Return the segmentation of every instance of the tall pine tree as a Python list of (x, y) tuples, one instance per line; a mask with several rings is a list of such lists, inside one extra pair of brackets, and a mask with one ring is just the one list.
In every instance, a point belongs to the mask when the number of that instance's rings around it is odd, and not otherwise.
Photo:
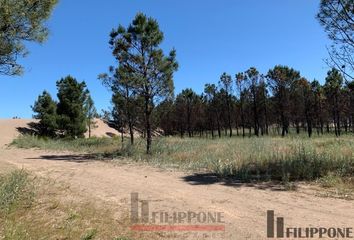
[(44, 92), (42, 94), (38, 96), (38, 98), (34, 104), (31, 108), (35, 113), (34, 117), (35, 119), (39, 119), (39, 122), (36, 127), (40, 136), (46, 136), (53, 137), (56, 135), (57, 123), (57, 117), (56, 110), (57, 108), (56, 103), (52, 98), (50, 94), (46, 91), (42, 91)]
[(58, 122), (59, 128), (64, 135), (70, 137), (74, 138), (79, 137), (83, 137), (87, 129), (86, 118), (86, 110), (85, 105), (88, 94), (85, 82), (79, 83), (76, 79), (71, 76), (66, 76), (68, 77), (63, 78), (57, 82), (58, 93), (57, 96), (59, 100), (57, 108), (58, 118)]
[(173, 73), (177, 70), (178, 66), (176, 59), (176, 51), (172, 50), (167, 57), (159, 46), (162, 42), (164, 37), (156, 20), (152, 18), (148, 18), (145, 14), (139, 13), (127, 28), (120, 25), (117, 29), (113, 30), (110, 36), (110, 43), (114, 56), (118, 62), (120, 70), (125, 76), (133, 90), (144, 99), (144, 104), (143, 111), (145, 119), (145, 128), (147, 141), (146, 150), (147, 154), (151, 152), (152, 136), (152, 121), (151, 117), (155, 105), (172, 95), (174, 90), (173, 77)]

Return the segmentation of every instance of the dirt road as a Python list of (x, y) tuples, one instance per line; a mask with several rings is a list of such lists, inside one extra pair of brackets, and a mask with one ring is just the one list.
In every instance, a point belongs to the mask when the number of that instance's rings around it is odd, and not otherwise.
[[(149, 200), (149, 211), (184, 212), (190, 211), (199, 212), (222, 212), (225, 228), (225, 232), (204, 232), (205, 236), (201, 233), (190, 235), (188, 239), (266, 239), (266, 210), (274, 210), (276, 215), (284, 217), (285, 227), (354, 227), (354, 202), (340, 199), (317, 197), (315, 193), (309, 186), (303, 185), (296, 191), (280, 191), (275, 187), (264, 185), (257, 186), (220, 182), (210, 175), (195, 174), (156, 169), (148, 166), (128, 165), (122, 165), (109, 162), (99, 162), (86, 159), (82, 159), (74, 154), (18, 149), (6, 146), (16, 134), (15, 124), (0, 120), (0, 162), (6, 162), (29, 170), (36, 174), (54, 179), (68, 184), (74, 189), (87, 197), (95, 198), (99, 201), (115, 204), (123, 211), (117, 212), (117, 217), (130, 211), (130, 193), (135, 192), (139, 193), (139, 198), (143, 200)], [(187, 239), (187, 235), (178, 232), (177, 239)]]

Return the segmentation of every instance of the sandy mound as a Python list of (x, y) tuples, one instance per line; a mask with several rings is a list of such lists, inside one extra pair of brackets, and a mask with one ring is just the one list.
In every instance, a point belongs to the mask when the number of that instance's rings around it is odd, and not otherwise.
[(10, 143), (14, 139), (19, 135), (21, 130), (29, 127), (28, 124), (35, 121), (37, 121), (33, 119), (0, 119), (0, 137), (1, 135), (0, 142), (0, 146)]
[[(9, 143), (21, 133), (30, 133), (31, 131), (30, 123), (37, 122), (37, 120), (33, 119), (0, 119), (0, 146)], [(104, 121), (100, 119), (95, 119), (96, 127), (91, 130), (91, 136), (102, 137), (109, 137), (118, 136), (121, 134), (116, 130), (108, 126)], [(84, 136), (88, 137), (88, 131)]]
[[(102, 137), (108, 137), (119, 136), (120, 134), (116, 129), (112, 128), (106, 123), (101, 119), (95, 119), (95, 127), (91, 129), (91, 136)], [(89, 135), (88, 130), (85, 135), (87, 138)]]

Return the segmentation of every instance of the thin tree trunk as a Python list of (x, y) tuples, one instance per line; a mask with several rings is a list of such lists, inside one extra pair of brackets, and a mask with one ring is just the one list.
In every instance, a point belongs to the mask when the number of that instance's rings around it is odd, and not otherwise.
[(213, 140), (214, 138), (214, 122), (212, 118), (210, 118), (211, 126), (211, 134)]
[(229, 136), (232, 137), (232, 127), (231, 118), (230, 103), (228, 98), (228, 104), (227, 102), (228, 108), (228, 118), (229, 132)]
[(299, 122), (294, 123), (296, 124), (296, 133), (299, 134), (300, 134), (300, 127)]
[(282, 137), (284, 137), (286, 132), (285, 119), (283, 113), (281, 114), (282, 128)]
[(147, 140), (146, 151), (147, 154), (151, 154), (152, 134), (151, 131), (151, 124), (150, 120), (151, 112), (149, 108), (150, 100), (150, 98), (149, 97), (145, 97), (145, 118), (146, 136)]
[(124, 140), (124, 130), (122, 127), (121, 132), (121, 141), (123, 144)]
[(243, 105), (243, 101), (241, 101), (241, 119), (242, 129), (242, 133), (243, 139), (245, 136), (245, 131), (244, 116)]
[(257, 105), (256, 100), (257, 102), (256, 97), (255, 86), (253, 86), (253, 106), (254, 122), (254, 132), (257, 137), (259, 136), (259, 129), (258, 116)]
[(91, 121), (90, 121), (88, 126), (89, 134), (89, 138), (91, 138)]
[(217, 114), (217, 126), (218, 134), (219, 138), (221, 138), (221, 134), (220, 121), (218, 114), (219, 113), (215, 113)]
[(133, 127), (131, 121), (129, 121), (129, 125), (130, 139), (131, 145), (134, 145), (134, 132)]

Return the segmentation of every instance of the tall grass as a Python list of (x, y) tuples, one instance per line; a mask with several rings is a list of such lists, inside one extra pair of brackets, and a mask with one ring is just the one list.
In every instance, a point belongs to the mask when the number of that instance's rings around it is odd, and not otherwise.
[(3, 215), (8, 213), (14, 209), (20, 204), (22, 205), (30, 205), (34, 196), (33, 185), (29, 180), (27, 171), (22, 170), (15, 170), (15, 171), (0, 177), (0, 211)]
[(323, 177), (329, 174), (333, 174), (344, 177), (349, 176), (354, 176), (354, 160), (353, 156), (354, 148), (354, 140), (350, 137), (344, 137), (340, 139), (336, 139), (332, 137), (320, 137), (309, 139), (301, 136), (284, 138), (276, 137), (252, 138), (233, 138), (229, 139), (225, 138), (212, 140), (208, 139), (194, 138), (190, 139), (170, 138), (161, 138), (155, 142), (153, 154), (150, 156), (144, 155), (144, 145), (139, 143), (130, 152), (130, 157), (138, 161), (143, 160), (158, 165), (210, 172), (225, 177), (234, 177), (238, 179), (246, 181), (253, 180), (282, 180), (286, 181), (305, 180), (312, 180)]
[(99, 151), (103, 152), (107, 151), (111, 151), (116, 148), (118, 140), (115, 138), (98, 138), (96, 137), (84, 139), (85, 138), (71, 139), (54, 139), (29, 135), (22, 135), (13, 141), (11, 145), (16, 146), (20, 148), (24, 148), (28, 149), (32, 148), (36, 148), (48, 150), (63, 151), (88, 152), (95, 152)]
[(54, 140), (25, 136), (15, 140), (13, 144), (19, 147), (36, 147), (44, 149), (83, 151), (100, 154), (107, 157), (121, 157), (138, 162), (147, 162), (154, 165), (165, 167), (172, 167), (181, 169), (214, 173), (222, 177), (233, 177), (244, 181), (255, 180), (282, 180), (286, 181), (307, 180), (312, 180), (333, 174), (343, 177), (354, 176), (354, 138), (347, 136), (336, 138), (332, 136), (317, 136), (310, 139), (301, 135), (282, 138), (281, 137), (243, 138), (238, 137), (217, 139), (165, 137), (155, 139), (153, 143), (153, 151), (151, 155), (145, 155), (145, 139), (137, 139), (134, 146), (130, 146), (127, 140), (123, 146), (118, 139), (99, 138), (68, 140)]

